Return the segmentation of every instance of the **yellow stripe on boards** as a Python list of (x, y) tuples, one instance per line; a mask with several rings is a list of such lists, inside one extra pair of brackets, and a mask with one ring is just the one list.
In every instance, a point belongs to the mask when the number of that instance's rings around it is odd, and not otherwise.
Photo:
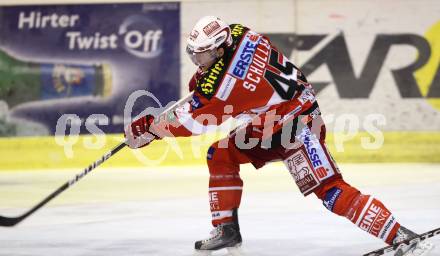
[[(51, 169), (55, 170), (69, 168), (85, 168), (121, 141), (123, 135), (109, 135), (100, 137), (88, 136), (79, 136), (75, 144), (70, 147), (65, 147), (58, 145), (53, 137), (38, 137), (0, 138), (0, 170), (24, 170)], [(375, 138), (366, 132), (362, 132), (345, 142), (344, 135), (339, 133), (328, 133), (327, 138), (327, 144), (333, 156), (337, 162), (351, 163), (388, 162), (425, 162), (440, 163), (440, 132), (383, 132), (384, 140), (383, 145), (375, 145)], [(206, 161), (206, 154), (209, 144), (225, 136), (221, 134), (209, 134), (203, 136), (157, 141), (144, 148), (136, 150), (125, 148), (103, 164), (104, 167), (111, 167), (174, 166), (204, 165)], [(101, 142), (104, 146), (100, 147)]]

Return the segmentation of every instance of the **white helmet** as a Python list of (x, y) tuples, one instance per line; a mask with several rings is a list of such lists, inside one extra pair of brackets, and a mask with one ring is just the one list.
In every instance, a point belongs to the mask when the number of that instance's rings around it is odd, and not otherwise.
[(230, 29), (228, 24), (218, 18), (214, 16), (205, 16), (200, 19), (196, 24), (193, 29), (187, 41), (187, 46), (186, 50), (194, 64), (200, 66), (204, 66), (212, 61), (217, 58), (217, 48), (221, 46), (224, 42), (228, 46), (232, 45), (232, 38)]

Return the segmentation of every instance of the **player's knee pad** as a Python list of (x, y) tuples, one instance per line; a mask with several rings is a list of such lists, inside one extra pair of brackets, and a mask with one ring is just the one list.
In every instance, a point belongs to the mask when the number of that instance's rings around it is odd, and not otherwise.
[(358, 190), (352, 187), (348, 184), (342, 179), (337, 179), (324, 185), (318, 189), (314, 191), (317, 196), (322, 200), (324, 206), (329, 210), (340, 216), (345, 216), (349, 210), (355, 200), (360, 194)]
[(210, 174), (210, 179), (209, 184), (210, 188), (215, 187), (224, 187), (222, 188), (231, 187), (241, 187), (243, 184), (239, 174), (239, 163), (234, 162), (231, 157), (231, 152), (228, 148), (224, 148), (218, 147), (218, 143), (214, 143), (208, 150), (207, 157), (208, 166)]
[(238, 173), (240, 164), (244, 161), (243, 157), (239, 151), (232, 145), (227, 141), (219, 141), (221, 142), (216, 142), (210, 146), (207, 152), (207, 163), (211, 176), (219, 173)]

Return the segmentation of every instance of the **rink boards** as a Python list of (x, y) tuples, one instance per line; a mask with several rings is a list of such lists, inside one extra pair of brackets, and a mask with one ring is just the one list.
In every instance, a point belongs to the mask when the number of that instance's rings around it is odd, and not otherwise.
[[(123, 135), (118, 134), (104, 137), (86, 136), (80, 136), (76, 138), (68, 137), (44, 137), (0, 138), (0, 157), (1, 161), (0, 170), (35, 169), (85, 168), (110, 149), (122, 141)], [(383, 132), (383, 144), (376, 143), (380, 137), (373, 137), (370, 133), (360, 132), (351, 137), (341, 133), (329, 133), (326, 141), (336, 161), (343, 163), (396, 162), (423, 162), (440, 163), (440, 132)], [(134, 150), (125, 149), (120, 152), (109, 161), (103, 164), (107, 167), (127, 167), (182, 165), (192, 165), (205, 164), (206, 154), (207, 149), (211, 143), (224, 137), (224, 134), (208, 134), (202, 136), (172, 140), (157, 141), (145, 148)]]

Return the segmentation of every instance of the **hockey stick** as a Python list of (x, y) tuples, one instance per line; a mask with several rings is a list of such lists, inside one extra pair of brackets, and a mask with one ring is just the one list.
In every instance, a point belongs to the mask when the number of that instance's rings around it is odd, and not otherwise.
[[(90, 172), (108, 159), (126, 146), (126, 142), (124, 141), (105, 154), (100, 158), (86, 168), (80, 173), (76, 175), (73, 179), (69, 180), (39, 203), (29, 210), (23, 214), (16, 217), (10, 217), (0, 216), (0, 226), (10, 227), (16, 225), (39, 209), (50, 201), (57, 196), (77, 182), (86, 175)], [(193, 98), (191, 93), (184, 98), (183, 98), (169, 107), (163, 112), (159, 115), (158, 119), (166, 118), (170, 112), (176, 110), (174, 109)]]
[(382, 248), (368, 253), (363, 255), (364, 256), (377, 256), (382, 255), (389, 252), (395, 251), (402, 247), (402, 246), (406, 246), (415, 243), (429, 238), (440, 234), (440, 227), (436, 229), (432, 230), (419, 235), (411, 239), (406, 240), (396, 244), (385, 247)]
[(29, 210), (23, 214), (19, 216), (15, 217), (8, 217), (0, 216), (0, 226), (5, 226), (9, 227), (14, 226), (32, 214), (50, 201), (58, 195), (80, 180), (80, 179), (86, 175), (98, 166), (107, 160), (113, 155), (119, 151), (127, 145), (123, 142), (118, 145), (110, 151), (105, 154), (99, 159), (90, 165), (86, 168), (81, 173), (77, 174), (74, 178), (70, 180), (65, 183), (39, 203)]

